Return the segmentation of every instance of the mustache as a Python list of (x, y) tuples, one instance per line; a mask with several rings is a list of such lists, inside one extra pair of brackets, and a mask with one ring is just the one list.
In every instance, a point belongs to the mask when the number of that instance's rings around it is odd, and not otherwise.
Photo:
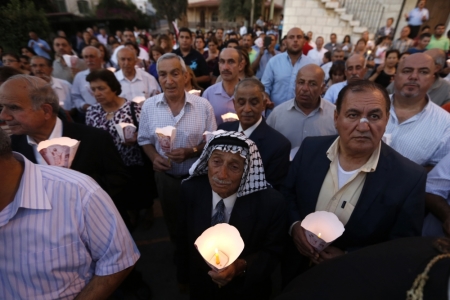
[(218, 176), (214, 176), (213, 175), (212, 180), (215, 182), (219, 184), (226, 185), (232, 184), (231, 183), (231, 181), (227, 180), (221, 180), (218, 178), (216, 177)]
[(415, 87), (420, 87), (420, 85), (416, 82), (408, 82), (406, 83), (402, 86), (410, 85), (417, 86)]

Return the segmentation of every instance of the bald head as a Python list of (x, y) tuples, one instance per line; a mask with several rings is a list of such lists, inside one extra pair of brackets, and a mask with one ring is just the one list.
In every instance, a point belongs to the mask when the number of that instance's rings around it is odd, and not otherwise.
[(441, 49), (434, 48), (426, 51), (423, 53), (429, 55), (434, 60), (435, 68), (435, 73), (441, 72), (439, 71), (444, 68), (445, 68), (446, 60), (446, 53)]
[(309, 64), (299, 69), (296, 79), (295, 96), (295, 100), (298, 107), (307, 114), (308, 114), (320, 105), (320, 95), (322, 94), (324, 85), (324, 77), (325, 75), (323, 71), (318, 65), (314, 64)]
[(345, 69), (345, 73), (347, 80), (347, 81), (351, 81), (364, 79), (367, 70), (365, 66), (365, 58), (361, 55), (353, 54), (355, 55), (350, 56), (345, 63), (346, 68)]
[(124, 47), (118, 51), (117, 56), (120, 57), (122, 55), (131, 55), (135, 58), (137, 58), (136, 53), (137, 52), (127, 47)]
[(287, 51), (289, 55), (297, 55), (301, 54), (302, 49), (305, 42), (304, 36), (304, 32), (299, 28), (297, 27), (293, 27), (295, 28), (292, 28), (288, 31), (286, 41)]

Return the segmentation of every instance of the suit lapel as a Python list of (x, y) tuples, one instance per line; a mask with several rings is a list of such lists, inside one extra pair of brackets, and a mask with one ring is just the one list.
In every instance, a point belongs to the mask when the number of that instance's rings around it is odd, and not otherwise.
[(197, 207), (194, 211), (196, 212), (196, 216), (194, 218), (196, 224), (198, 224), (197, 231), (198, 236), (203, 233), (203, 231), (210, 227), (211, 227), (212, 198), (212, 191), (208, 181), (207, 175), (201, 181), (198, 187), (198, 192), (196, 202)]
[[(68, 122), (62, 121), (63, 125), (63, 130), (62, 135), (63, 137), (67, 137), (75, 139), (80, 140), (77, 136), (75, 128)], [(79, 159), (78, 151), (81, 149), (78, 149), (72, 162), (70, 169), (77, 170), (78, 170), (77, 165)], [(83, 147), (82, 142), (80, 142), (79, 147)]]
[[(29, 160), (35, 164), (37, 164), (37, 162), (34, 151), (31, 145), (28, 144), (26, 135), (21, 135), (17, 136), (12, 136), (13, 150), (19, 152)], [(16, 144), (17, 146), (13, 145)]]
[(250, 136), (249, 138), (254, 141), (257, 140), (261, 140), (265, 138), (265, 132), (267, 132), (266, 128), (269, 126), (266, 123), (264, 118), (262, 118), (262, 120), (260, 124), (258, 125)]
[(230, 217), (229, 224), (237, 228), (240, 234), (244, 241), (249, 240), (254, 224), (255, 224), (254, 219), (254, 210), (252, 206), (252, 200), (255, 196), (255, 194), (251, 194), (246, 196), (237, 198)]
[(349, 227), (360, 218), (364, 216), (365, 212), (369, 209), (372, 204), (382, 191), (383, 191), (389, 177), (389, 164), (390, 166), (389, 157), (387, 151), (387, 146), (383, 143), (381, 148), (380, 155), (377, 167), (375, 172), (368, 173), (362, 191), (355, 208), (346, 226)]

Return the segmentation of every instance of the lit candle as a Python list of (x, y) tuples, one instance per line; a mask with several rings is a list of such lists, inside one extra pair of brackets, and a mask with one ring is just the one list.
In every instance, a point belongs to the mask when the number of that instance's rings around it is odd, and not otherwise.
[(367, 52), (367, 56), (365, 60), (364, 69), (366, 67), (369, 56), (370, 58), (371, 50), (368, 50)]
[(218, 250), (216, 247), (215, 252), (215, 260), (217, 265), (221, 264), (220, 263), (219, 254), (218, 255)]
[(319, 232), (318, 237), (321, 238), (321, 233), (320, 234)]

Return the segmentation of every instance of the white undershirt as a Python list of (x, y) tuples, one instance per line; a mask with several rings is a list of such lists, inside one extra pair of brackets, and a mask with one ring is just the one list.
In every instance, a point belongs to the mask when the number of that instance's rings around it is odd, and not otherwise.
[(229, 223), (230, 216), (232, 212), (235, 202), (237, 198), (237, 192), (232, 195), (226, 198), (221, 198), (218, 194), (213, 191), (212, 190), (213, 197), (213, 201), (211, 217), (215, 214), (217, 210), (216, 207), (219, 202), (223, 199), (225, 207), (225, 217), (226, 223)]
[(253, 132), (260, 124), (262, 121), (262, 117), (260, 117), (260, 119), (253, 125), (245, 130), (244, 131), (242, 127), (240, 122), (239, 125), (238, 132), (243, 132), (246, 137), (250, 137), (250, 136)]
[(346, 172), (348, 171), (343, 170), (340, 164), (339, 159), (338, 162), (338, 178), (339, 190), (343, 187), (356, 172), (358, 172), (359, 169), (358, 169), (351, 171)]

